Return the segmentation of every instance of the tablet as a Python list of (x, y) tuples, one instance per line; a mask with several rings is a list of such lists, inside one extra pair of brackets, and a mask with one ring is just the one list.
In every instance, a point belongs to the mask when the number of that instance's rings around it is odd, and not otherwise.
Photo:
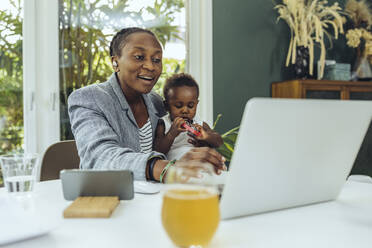
[(134, 195), (133, 180), (133, 172), (128, 170), (108, 170), (110, 171), (88, 170), (73, 169), (69, 170), (62, 170), (60, 173), (64, 198), (67, 200), (74, 200), (80, 196), (118, 196), (120, 200), (128, 200), (133, 199)]

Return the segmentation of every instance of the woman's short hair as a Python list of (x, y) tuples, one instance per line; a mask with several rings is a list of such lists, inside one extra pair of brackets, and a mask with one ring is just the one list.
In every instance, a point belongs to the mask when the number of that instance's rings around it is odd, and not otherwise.
[(127, 37), (131, 34), (139, 32), (142, 32), (147, 33), (155, 37), (156, 38), (155, 34), (151, 31), (146, 29), (135, 27), (131, 27), (129, 28), (125, 28), (116, 33), (112, 40), (110, 44), (110, 56), (121, 56), (121, 51), (122, 49), (125, 45), (127, 41)]
[(163, 95), (165, 99), (165, 101), (168, 101), (169, 94), (169, 90), (173, 88), (179, 87), (183, 86), (196, 87), (197, 91), (197, 97), (199, 97), (199, 88), (197, 83), (194, 78), (190, 75), (185, 73), (178, 73), (180, 74), (175, 74), (167, 79), (163, 88)]

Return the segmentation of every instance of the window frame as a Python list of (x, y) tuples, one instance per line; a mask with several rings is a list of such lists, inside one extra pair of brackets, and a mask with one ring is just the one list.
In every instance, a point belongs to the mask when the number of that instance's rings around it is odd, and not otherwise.
[(187, 49), (186, 70), (195, 78), (199, 85), (200, 92), (197, 117), (211, 125), (213, 125), (213, 51), (213, 11), (212, 0), (205, 0), (201, 1), (197, 0), (186, 0), (187, 5), (186, 9), (188, 18), (186, 18), (187, 25)]
[(41, 154), (52, 144), (60, 140), (59, 123), (59, 93), (59, 76), (58, 31), (58, 0), (24, 0), (23, 39), (23, 89), (24, 111), (24, 150), (27, 152), (35, 152)]

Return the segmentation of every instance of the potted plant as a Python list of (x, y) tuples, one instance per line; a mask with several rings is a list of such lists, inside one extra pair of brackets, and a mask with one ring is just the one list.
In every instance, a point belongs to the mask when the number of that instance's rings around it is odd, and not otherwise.
[[(318, 72), (321, 78), (324, 72), (324, 67), (326, 55), (326, 50), (324, 40), (325, 35), (331, 42), (332, 36), (327, 30), (329, 27), (333, 27), (335, 40), (338, 38), (339, 33), (343, 34), (343, 23), (345, 22), (345, 18), (341, 15), (341, 9), (337, 2), (330, 6), (327, 5), (329, 1), (323, 0), (283, 0), (282, 4), (278, 4), (274, 7), (278, 12), (279, 16), (277, 20), (283, 19), (289, 26), (291, 33), (291, 37), (286, 62), (286, 66), (288, 67), (290, 63), (295, 65), (295, 70), (298, 77), (306, 78), (308, 74), (313, 75), (314, 49), (314, 44), (318, 43), (320, 46), (320, 71)], [(296, 56), (304, 56), (304, 58), (299, 58)]]
[(345, 7), (345, 12), (351, 20), (352, 26), (346, 33), (347, 43), (348, 47), (356, 48), (357, 52), (353, 70), (352, 75), (352, 79), (366, 80), (370, 80), (372, 77), (372, 71), (371, 67), (372, 61), (372, 11), (368, 3), (364, 0), (356, 1), (358, 0), (348, 0)]
[[(217, 147), (217, 151), (225, 157), (225, 158), (228, 165), (231, 160), (234, 149), (235, 144), (238, 134), (239, 130), (239, 126), (234, 128), (233, 128), (222, 134), (221, 135), (221, 136), (223, 140), (223, 145), (221, 145), (218, 149)], [(218, 115), (213, 125), (213, 128), (214, 130), (218, 122), (222, 115), (223, 114), (218, 114)]]

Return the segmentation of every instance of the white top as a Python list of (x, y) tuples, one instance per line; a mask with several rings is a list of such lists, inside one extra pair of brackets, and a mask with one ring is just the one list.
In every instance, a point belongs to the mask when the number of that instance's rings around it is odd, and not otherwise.
[[(372, 213), (372, 184), (348, 181), (336, 201), (329, 202), (245, 217), (220, 222), (218, 229), (210, 245), (217, 248), (228, 247), (272, 248), (327, 248), (332, 247), (343, 248), (350, 247), (371, 248)], [(174, 247), (163, 228), (161, 221), (161, 209), (162, 199), (161, 194), (146, 195), (142, 194), (135, 194), (135, 198), (130, 201), (121, 201), (110, 219), (62, 219), (63, 210), (72, 202), (64, 201), (62, 192), (60, 180), (53, 180), (36, 184), (34, 195), (23, 207), (35, 216), (35, 220), (46, 223), (55, 223), (59, 225), (46, 235), (5, 246), (11, 248), (63, 248), (75, 248), (88, 247), (92, 248), (113, 247)], [(0, 198), (5, 196), (6, 192), (4, 188), (0, 188)], [(2, 221), (0, 227), (6, 227), (10, 222)], [(37, 222), (33, 222), (32, 227), (38, 226)], [(0, 237), (6, 233), (1, 231)]]
[[(175, 139), (167, 155), (168, 160), (178, 159), (180, 158), (191, 149), (194, 147), (193, 145), (188, 142), (188, 139), (192, 138), (186, 133), (188, 132), (181, 132)], [(165, 126), (165, 132), (166, 134), (169, 130), (172, 124), (172, 122), (169, 114), (161, 118), (164, 120)], [(194, 119), (193, 122), (198, 124), (201, 125), (200, 121)]]
[(150, 153), (152, 150), (152, 145), (153, 141), (152, 134), (152, 128), (151, 123), (149, 118), (146, 123), (140, 128), (139, 129), (139, 135), (141, 151), (143, 153)]

